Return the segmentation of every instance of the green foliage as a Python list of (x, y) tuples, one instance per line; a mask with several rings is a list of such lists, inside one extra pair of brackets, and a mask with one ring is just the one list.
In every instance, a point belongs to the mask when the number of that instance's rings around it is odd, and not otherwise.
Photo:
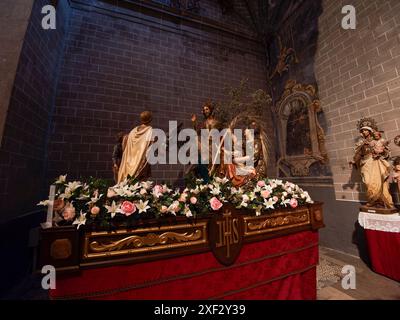
[(226, 89), (228, 98), (226, 101), (217, 103), (216, 105), (214, 114), (224, 128), (233, 128), (238, 122), (247, 122), (251, 119), (259, 119), (271, 102), (271, 98), (264, 90), (260, 89), (251, 92), (247, 79), (243, 79), (238, 87), (231, 87)]

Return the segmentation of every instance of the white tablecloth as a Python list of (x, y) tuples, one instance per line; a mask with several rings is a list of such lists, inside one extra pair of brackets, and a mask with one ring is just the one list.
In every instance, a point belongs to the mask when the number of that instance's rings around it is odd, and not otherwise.
[(377, 230), (379, 231), (394, 232), (400, 233), (400, 216), (398, 213), (389, 215), (383, 214), (377, 214), (364, 212), (360, 212), (358, 218), (359, 223), (364, 229)]

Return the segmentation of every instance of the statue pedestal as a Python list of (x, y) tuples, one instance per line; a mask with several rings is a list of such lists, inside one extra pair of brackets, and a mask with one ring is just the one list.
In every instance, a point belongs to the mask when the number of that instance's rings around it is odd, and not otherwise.
[(379, 214), (394, 214), (399, 212), (400, 211), (396, 208), (391, 209), (385, 208), (370, 207), (363, 205), (365, 206), (360, 206), (360, 212), (374, 213)]

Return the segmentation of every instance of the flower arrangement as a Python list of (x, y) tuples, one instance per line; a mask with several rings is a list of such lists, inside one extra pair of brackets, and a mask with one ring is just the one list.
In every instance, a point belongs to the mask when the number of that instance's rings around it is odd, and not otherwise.
[[(257, 215), (266, 214), (274, 209), (287, 207), (294, 208), (298, 206), (313, 202), (308, 193), (295, 184), (276, 179), (266, 179), (257, 181), (242, 188), (235, 188), (227, 178), (213, 177), (207, 185), (198, 179), (188, 183), (186, 188), (182, 190), (173, 188), (166, 184), (155, 184), (150, 181), (137, 181), (129, 178), (122, 182), (113, 186), (109, 186), (106, 181), (99, 179), (91, 179), (87, 182), (75, 181), (67, 182), (66, 175), (62, 175), (54, 182), (56, 189), (53, 210), (56, 214), (55, 221), (59, 224), (75, 224), (79, 227), (83, 225), (89, 225), (98, 228), (105, 228), (123, 226), (128, 227), (135, 226), (139, 220), (181, 216), (189, 218), (203, 217), (221, 209), (224, 204), (229, 202), (237, 208), (246, 208), (252, 210)], [(49, 206), (50, 200), (44, 200), (37, 205)]]

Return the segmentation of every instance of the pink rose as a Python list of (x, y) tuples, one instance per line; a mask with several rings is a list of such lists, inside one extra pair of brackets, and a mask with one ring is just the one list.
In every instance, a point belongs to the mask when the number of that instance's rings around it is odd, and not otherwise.
[(268, 190), (265, 190), (261, 191), (261, 196), (264, 198), (268, 198), (270, 196), (270, 192)]
[(123, 213), (127, 216), (129, 216), (135, 212), (136, 210), (136, 205), (129, 201), (124, 201), (121, 206), (121, 209)]
[(211, 208), (216, 211), (217, 210), (219, 210), (222, 206), (223, 204), (215, 197), (214, 197), (210, 199)]
[(191, 197), (190, 200), (191, 204), (193, 204), (193, 205), (197, 203), (197, 198), (195, 197)]
[(75, 218), (76, 212), (75, 214), (75, 209), (72, 204), (68, 204), (63, 211), (62, 215), (65, 220), (67, 221), (71, 221)]
[(290, 205), (292, 208), (296, 208), (298, 206), (298, 202), (297, 199), (293, 198), (290, 200)]
[(95, 216), (100, 212), (100, 208), (96, 206), (93, 206), (90, 211), (90, 213), (94, 216)]
[(277, 196), (275, 196), (272, 198), (274, 202), (277, 202), (279, 200)]
[(257, 182), (257, 186), (262, 187), (266, 186), (265, 185), (265, 182), (262, 180), (261, 180)]

